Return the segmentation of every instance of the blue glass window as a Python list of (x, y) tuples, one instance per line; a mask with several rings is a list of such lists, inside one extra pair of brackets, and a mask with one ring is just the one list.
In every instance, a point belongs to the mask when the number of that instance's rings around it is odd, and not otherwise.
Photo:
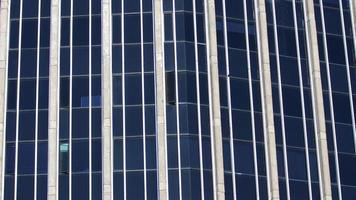
[(24, 48), (33, 48), (37, 47), (37, 38), (38, 22), (37, 20), (29, 19), (25, 19), (23, 20), (22, 21), (22, 38), (21, 47)]
[(37, 63), (37, 50), (24, 50), (22, 51), (21, 52), (21, 67), (20, 65), (21, 77), (27, 78), (25, 77), (36, 77)]
[(87, 15), (89, 11), (89, 0), (77, 0), (73, 1), (73, 15)]
[(35, 147), (34, 143), (22, 143), (22, 142), (18, 144), (18, 174), (22, 174), (20, 175), (27, 174), (34, 174)]
[(131, 107), (126, 107), (126, 118), (125, 123), (126, 121), (126, 135), (131, 136), (138, 135), (142, 135), (142, 107), (140, 106), (133, 106)]
[(140, 72), (141, 70), (141, 46), (139, 45), (125, 45), (125, 72)]
[(74, 17), (73, 20), (73, 44), (74, 46), (83, 45), (88, 45), (89, 43), (89, 18), (87, 17)]
[[(72, 143), (72, 152), (71, 150), (72, 156), (72, 171), (75, 172), (88, 172), (89, 170), (89, 156), (88, 152), (89, 148), (88, 140), (73, 140)], [(81, 182), (80, 182), (81, 184), (83, 183)]]
[(73, 115), (72, 120), (72, 137), (75, 138), (87, 138), (89, 134), (89, 110), (87, 109), (73, 109), (72, 114)]
[(34, 79), (22, 79), (20, 83), (20, 104), (19, 106), (20, 110), (29, 109), (34, 109), (36, 106), (36, 80)]
[(127, 137), (126, 140), (126, 166), (128, 170), (132, 170), (143, 169), (143, 142), (142, 138), (135, 138)]
[(144, 179), (143, 172), (141, 171), (139, 172), (127, 172), (127, 183), (126, 181), (127, 187), (127, 199), (144, 199)]
[[(134, 14), (129, 14), (131, 15), (126, 14), (124, 18), (124, 28), (125, 32), (124, 37), (125, 35), (124, 42), (127, 43), (139, 43), (141, 40), (141, 36), (140, 19), (140, 15)], [(132, 1), (134, 0), (129, 0)]]
[(126, 75), (125, 78), (125, 103), (128, 105), (137, 105), (142, 103), (142, 88), (141, 75)]
[(34, 140), (35, 138), (35, 112), (33, 111), (22, 111), (20, 112), (19, 113), (19, 140)]

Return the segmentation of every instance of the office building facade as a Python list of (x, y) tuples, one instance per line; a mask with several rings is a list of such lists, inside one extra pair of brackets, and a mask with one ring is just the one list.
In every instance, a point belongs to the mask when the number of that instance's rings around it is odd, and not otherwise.
[(0, 0), (0, 7), (0, 199), (90, 199), (289, 199), (354, 199), (356, 195), (356, 123), (355, 119), (356, 105), (356, 2), (350, 0), (42, 0)]

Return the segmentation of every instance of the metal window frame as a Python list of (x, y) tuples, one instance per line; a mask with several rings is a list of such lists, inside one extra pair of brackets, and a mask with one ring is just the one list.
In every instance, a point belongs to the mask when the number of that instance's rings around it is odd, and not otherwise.
[(180, 129), (179, 99), (179, 93), (178, 76), (177, 55), (177, 49), (176, 22), (176, 13), (175, 4), (176, 0), (172, 0), (172, 14), (173, 38), (174, 58), (175, 81), (175, 89), (176, 87), (175, 93), (176, 105), (175, 103), (176, 111), (176, 115), (177, 141), (177, 145), (178, 165), (178, 169), (179, 189), (179, 199), (182, 200), (182, 177), (181, 156), (181, 151), (180, 138), (181, 134)]
[(197, 104), (197, 112), (198, 122), (199, 152), (200, 173), (200, 187), (201, 199), (205, 199), (204, 180), (204, 174), (203, 151), (202, 137), (201, 118), (201, 112), (200, 91), (200, 78), (198, 53), (198, 49), (197, 28), (197, 17), (196, 4), (196, 0), (192, 0), (193, 4), (193, 15), (194, 35), (194, 50), (195, 62), (195, 66), (196, 74), (195, 72), (196, 84)]
[(255, 178), (256, 196), (258, 200), (260, 199), (260, 194), (258, 166), (257, 153), (257, 146), (255, 126), (255, 113), (253, 95), (253, 85), (251, 67), (251, 60), (250, 56), (251, 56), (250, 46), (249, 41), (250, 43), (249, 36), (249, 27), (248, 23), (247, 6), (247, 0), (243, 0), (244, 12), (244, 20), (245, 30), (246, 46), (247, 60), (248, 72), (249, 92), (250, 102), (250, 106), (252, 133), (252, 138), (253, 148), (254, 160)]
[(23, 15), (22, 17), (23, 11), (23, 0), (20, 0), (20, 7), (19, 26), (19, 33), (18, 52), (18, 60), (17, 89), (16, 109), (16, 130), (15, 149), (15, 161), (14, 165), (15, 169), (14, 178), (14, 200), (18, 199), (17, 198), (17, 191), (18, 163), (18, 155), (19, 135), (19, 107), (20, 91), (20, 87), (21, 81), (20, 83), (21, 73), (21, 65), (22, 45), (22, 25)]
[(88, 165), (89, 169), (89, 175), (88, 173), (89, 179), (89, 191), (88, 189), (89, 195), (89, 200), (92, 200), (92, 0), (89, 0), (89, 13), (88, 11), (89, 17), (89, 65), (89, 113), (89, 130), (88, 141), (89, 153), (88, 151), (89, 156), (88, 157), (89, 161)]
[(328, 53), (328, 48), (326, 34), (326, 28), (324, 14), (324, 10), (323, 1), (319, 0), (319, 5), (321, 17), (322, 29), (323, 39), (324, 55), (326, 64), (328, 88), (329, 102), (332, 128), (333, 134), (333, 141), (334, 149), (336, 178), (337, 182), (338, 194), (339, 198), (342, 200), (341, 182), (340, 177), (339, 163), (338, 154), (338, 150), (336, 138), (335, 118), (334, 113), (333, 100), (332, 93), (332, 89), (330, 73), (330, 67)]
[(274, 37), (275, 43), (274, 41), (275, 48), (276, 60), (278, 79), (278, 83), (279, 105), (280, 112), (281, 126), (282, 133), (283, 149), (284, 169), (285, 177), (286, 189), (287, 199), (289, 200), (290, 198), (289, 174), (288, 167), (288, 157), (286, 143), (286, 138), (285, 127), (284, 116), (283, 95), (282, 85), (281, 78), (281, 74), (279, 54), (279, 44), (278, 39), (277, 22), (276, 15), (275, 0), (272, 0), (273, 20), (273, 25)]
[(145, 102), (145, 79), (144, 60), (144, 48), (143, 23), (144, 25), (143, 18), (143, 0), (140, 0), (140, 31), (141, 59), (141, 87), (142, 95), (141, 93), (142, 113), (142, 127), (143, 147), (143, 161), (144, 181), (144, 200), (147, 200), (147, 170), (146, 151), (146, 128), (145, 115), (146, 111)]
[(35, 162), (34, 168), (35, 172), (34, 173), (34, 199), (36, 200), (37, 198), (37, 177), (38, 173), (37, 169), (38, 159), (38, 126), (39, 106), (39, 91), (40, 77), (39, 72), (40, 64), (40, 41), (41, 31), (40, 33), (41, 27), (41, 0), (38, 0), (38, 8), (37, 33), (37, 52), (36, 81), (36, 105), (35, 110), (36, 108), (35, 125), (35, 151), (34, 164)]
[(121, 81), (122, 83), (122, 113), (123, 125), (122, 123), (123, 129), (123, 136), (122, 134), (123, 140), (123, 182), (124, 200), (128, 199), (127, 198), (127, 189), (126, 182), (127, 177), (126, 176), (126, 117), (125, 119), (126, 114), (126, 110), (125, 93), (125, 42), (124, 38), (125, 34), (125, 30), (124, 28), (125, 22), (124, 17), (125, 19), (124, 4), (124, 0), (121, 0), (121, 43), (122, 51), (121, 49), (122, 63)]
[(73, 90), (72, 92), (73, 86), (73, 1), (75, 0), (70, 0), (70, 32), (69, 47), (70, 53), (69, 57), (70, 61), (69, 86), (69, 134), (68, 138), (69, 142), (69, 160), (68, 164), (69, 164), (68, 170), (69, 168), (68, 177), (69, 181), (68, 183), (69, 187), (68, 190), (69, 200), (72, 200), (72, 147), (73, 149), (72, 140), (72, 122), (73, 118), (72, 113), (73, 107), (72, 103), (73, 95)]
[[(55, 109), (56, 109), (56, 116), (57, 120), (56, 123), (56, 131), (57, 135), (56, 138), (56, 152), (57, 150), (56, 157), (56, 188), (55, 195), (57, 200), (59, 197), (59, 176), (60, 174), (59, 169), (59, 165), (60, 157), (59, 155), (58, 148), (60, 148), (60, 138), (59, 134), (60, 126), (60, 88), (61, 88), (60, 81), (61, 77), (60, 72), (60, 66), (61, 58), (60, 60), (61, 50), (61, 44), (60, 46), (61, 40), (61, 22), (62, 18), (61, 11), (61, 1), (59, 1), (58, 6), (58, 33), (57, 43), (58, 45), (57, 49), (58, 53), (57, 58), (58, 63), (57, 70), (57, 74), (58, 76), (56, 77), (57, 81), (58, 88), (57, 93), (57, 102), (58, 102)], [(52, 11), (52, 4), (51, 6), (51, 13)], [(50, 88), (50, 84), (49, 82), (49, 86)], [(52, 13), (51, 16), (52, 18)]]
[[(312, 199), (312, 191), (310, 169), (309, 151), (308, 136), (307, 132), (306, 115), (305, 107), (304, 92), (304, 85), (303, 81), (302, 72), (300, 50), (298, 27), (297, 17), (296, 12), (296, 1), (294, 0), (292, 1), (293, 5), (293, 11), (294, 27), (296, 42), (297, 58), (299, 77), (299, 88), (301, 97), (302, 113), (303, 122), (304, 142), (304, 147), (306, 159), (307, 179), (308, 184), (309, 198)], [(303, 10), (305, 9), (303, 6)]]
[(348, 93), (350, 103), (351, 115), (353, 131), (354, 141), (355, 154), (356, 152), (356, 123), (355, 119), (354, 106), (353, 101), (354, 103), (353, 96), (351, 81), (350, 68), (350, 67), (348, 51), (347, 44), (345, 26), (345, 21), (343, 11), (344, 11), (343, 6), (343, 4), (341, 0), (339, 0), (339, 9), (341, 21), (342, 31), (343, 42), (344, 46), (346, 69), (347, 73), (348, 89)]
[(230, 75), (229, 77), (230, 72), (229, 61), (228, 40), (227, 29), (227, 19), (226, 8), (226, 4), (225, 0), (222, 0), (223, 20), (224, 41), (224, 50), (225, 56), (226, 74), (227, 94), (228, 105), (229, 125), (229, 129), (230, 137), (229, 142), (230, 146), (231, 168), (232, 177), (233, 195), (234, 200), (238, 199), (237, 198), (236, 183), (235, 160), (235, 156), (233, 132), (232, 111), (231, 94)]

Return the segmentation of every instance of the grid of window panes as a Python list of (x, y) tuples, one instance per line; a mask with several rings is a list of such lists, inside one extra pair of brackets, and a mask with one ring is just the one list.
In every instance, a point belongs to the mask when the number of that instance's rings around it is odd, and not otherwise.
[(208, 73), (207, 48), (205, 26), (205, 0), (184, 1), (174, 0), (163, 1), (164, 17), (164, 39), (166, 102), (166, 123), (168, 167), (168, 177), (169, 195), (170, 199), (213, 199), (213, 189), (212, 164), (211, 152), (210, 121), (209, 92)]
[(314, 0), (317, 30), (322, 83), (324, 99), (324, 107), (326, 120), (328, 147), (333, 199), (350, 199), (356, 196), (356, 182), (355, 178), (356, 174), (351, 166), (355, 166), (356, 162), (355, 153), (355, 111), (356, 65), (354, 40), (352, 28), (351, 16), (349, 6), (353, 2), (345, 0), (339, 1)]
[(60, 97), (59, 120), (59, 144), (58, 148), (59, 156), (58, 166), (59, 186), (59, 199), (101, 199), (101, 193), (101, 123), (101, 33), (101, 15), (101, 0), (61, 0), (60, 49)]
[(4, 199), (27, 199), (29, 198), (46, 199), (47, 191), (47, 168), (48, 110), (48, 74), (50, 7), (50, 1), (33, 0), (29, 1), (12, 0), (10, 6), (10, 36), (8, 56), (7, 87), (7, 99), (6, 122), (5, 134), (6, 139), (5, 146), (5, 163)]
[(269, 42), (274, 110), (276, 138), (279, 181), (281, 198), (300, 199), (320, 199), (318, 168), (316, 149), (314, 123), (311, 90), (311, 85), (309, 75), (308, 50), (307, 51), (306, 32), (304, 18), (303, 2), (296, 0), (290, 1), (266, 0), (267, 9)]
[(113, 146), (114, 152), (113, 156), (114, 168), (113, 174), (114, 186), (114, 199), (157, 199), (157, 178), (156, 155), (155, 99), (154, 74), (153, 33), (153, 25), (152, 4), (152, 0), (122, 0), (118, 1), (112, 1), (112, 55), (113, 107)]
[(257, 44), (257, 36), (255, 16), (255, 1), (247, 0), (217, 0), (216, 3), (218, 54), (220, 85), (221, 116), (223, 145), (224, 164), (225, 180), (225, 195), (226, 199), (267, 199), (267, 184), (265, 154), (263, 122), (261, 100), (259, 66)]

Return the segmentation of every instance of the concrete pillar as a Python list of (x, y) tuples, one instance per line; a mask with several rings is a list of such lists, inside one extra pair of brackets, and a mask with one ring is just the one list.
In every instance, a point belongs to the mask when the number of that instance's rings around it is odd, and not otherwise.
[(305, 23), (306, 23), (307, 38), (309, 50), (308, 53), (309, 61), (310, 77), (312, 89), (313, 105), (315, 110), (314, 115), (316, 122), (315, 124), (317, 149), (317, 155), (318, 161), (320, 168), (320, 178), (321, 199), (332, 199), (331, 186), (330, 176), (328, 155), (327, 140), (325, 122), (323, 96), (321, 80), (318, 46), (316, 26), (315, 18), (313, 1), (305, 1), (304, 3), (306, 15)]
[(208, 61), (210, 84), (209, 91), (211, 98), (210, 98), (212, 119), (212, 132), (211, 136), (213, 141), (212, 140), (213, 160), (213, 167), (214, 191), (216, 199), (221, 200), (225, 200), (224, 172), (223, 159), (222, 134), (221, 125), (220, 100), (219, 82), (218, 65), (217, 48), (216, 25), (215, 4), (215, 0), (206, 0), (205, 11), (207, 15), (206, 31), (207, 35), (207, 41), (208, 55), (209, 63)]
[[(3, 173), (5, 160), (4, 156), (5, 134), (4, 135), (5, 125), (5, 115), (6, 95), (5, 91), (7, 71), (8, 46), (8, 42), (9, 24), (8, 25), (9, 18), (9, 0), (2, 0), (0, 7), (0, 156), (3, 156), (0, 160), (0, 191), (3, 191), (4, 182), (3, 177)], [(3, 199), (3, 194), (4, 193), (0, 192), (0, 199)]]
[(48, 200), (54, 200), (58, 199), (58, 127), (59, 121), (58, 117), (59, 107), (59, 51), (60, 39), (59, 35), (60, 29), (60, 9), (59, 0), (51, 0), (51, 9), (50, 42), (50, 49), (49, 84), (49, 97), (48, 120), (48, 184)]
[(353, 30), (354, 44), (356, 50), (356, 25), (356, 23), (355, 25), (356, 21), (356, 1), (349, 1), (350, 11), (352, 22)]
[[(350, 5), (349, 4), (350, 8), (351, 19), (352, 27), (352, 32), (354, 43), (354, 49), (356, 49), (356, 18), (356, 1), (349, 1)], [(355, 124), (353, 129), (354, 131), (354, 139), (355, 145), (354, 143), (355, 149), (355, 153), (356, 151), (356, 126)], [(355, 104), (356, 99), (354, 97), (353, 100)], [(356, 110), (355, 106), (354, 105), (354, 110)], [(351, 88), (354, 90), (355, 90), (355, 88)], [(352, 55), (352, 56), (356, 56), (356, 55)], [(350, 59), (352, 59), (351, 57)], [(356, 119), (356, 116), (355, 117)]]
[(260, 69), (261, 83), (261, 93), (262, 99), (263, 115), (265, 135), (265, 145), (266, 157), (267, 169), (268, 191), (269, 199), (279, 199), (279, 188), (277, 164), (274, 123), (273, 108), (272, 94), (271, 77), (270, 67), (269, 52), (268, 41), (267, 22), (266, 15), (265, 0), (255, 0), (256, 15), (256, 19), (258, 40), (258, 48)]
[(103, 188), (102, 195), (103, 200), (109, 200), (113, 199), (113, 167), (112, 163), (113, 159), (112, 144), (113, 146), (112, 139), (112, 77), (112, 55), (111, 51), (112, 47), (111, 34), (112, 36), (111, 20), (112, 16), (111, 11), (111, 0), (102, 0), (102, 66), (102, 120), (102, 190)]
[(158, 187), (158, 196), (160, 200), (164, 200), (168, 199), (168, 188), (167, 149), (167, 144), (165, 118), (165, 79), (164, 56), (164, 51), (163, 44), (164, 46), (163, 14), (162, 0), (154, 0), (154, 38), (155, 60), (155, 71), (156, 107), (157, 147), (157, 151)]

